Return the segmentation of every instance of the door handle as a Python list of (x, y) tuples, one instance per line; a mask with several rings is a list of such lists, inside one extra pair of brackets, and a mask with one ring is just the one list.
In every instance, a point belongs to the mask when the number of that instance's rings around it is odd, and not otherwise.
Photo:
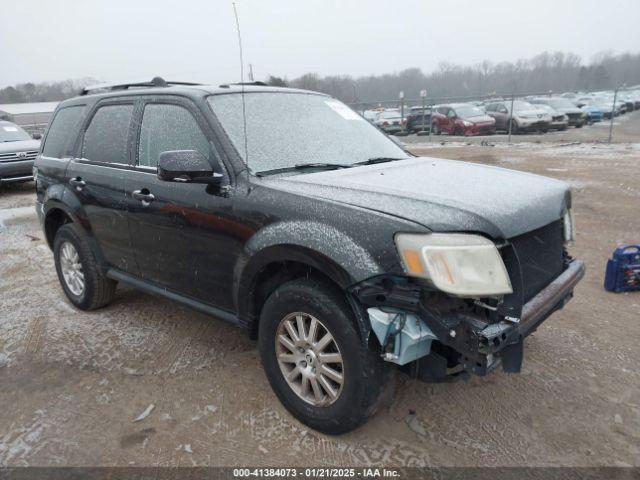
[(144, 206), (148, 206), (151, 202), (155, 200), (155, 196), (152, 194), (146, 189), (141, 189), (143, 190), (136, 190), (132, 192), (132, 197), (137, 200), (141, 201), (142, 205)]
[(77, 177), (70, 179), (69, 182), (77, 191), (81, 191), (86, 185), (86, 182), (80, 177)]

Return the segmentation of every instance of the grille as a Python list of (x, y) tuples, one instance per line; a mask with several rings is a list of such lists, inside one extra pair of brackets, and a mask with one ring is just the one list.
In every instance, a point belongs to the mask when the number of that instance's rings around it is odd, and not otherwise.
[(575, 120), (580, 118), (582, 114), (580, 113), (568, 113), (567, 115), (570, 119)]
[[(0, 162), (7, 162), (20, 161), (33, 160), (37, 157), (38, 151), (29, 151), (25, 152), (18, 152), (4, 153), (0, 153)], [(25, 157), (20, 155), (25, 154)]]
[(511, 240), (519, 259), (522, 272), (525, 303), (532, 298), (562, 273), (564, 264), (564, 244), (563, 221), (559, 220), (541, 228), (516, 237)]

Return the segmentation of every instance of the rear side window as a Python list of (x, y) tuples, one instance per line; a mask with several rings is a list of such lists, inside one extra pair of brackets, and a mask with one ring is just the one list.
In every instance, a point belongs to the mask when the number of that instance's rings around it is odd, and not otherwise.
[(195, 150), (200, 152), (204, 157), (209, 158), (209, 143), (190, 111), (183, 107), (171, 104), (147, 104), (144, 110), (141, 128), (138, 155), (138, 164), (142, 166), (156, 167), (160, 153), (173, 150)]
[(108, 105), (101, 107), (97, 110), (85, 132), (82, 150), (82, 157), (94, 162), (107, 163), (128, 164), (128, 133), (134, 105), (127, 104), (125, 105)]
[(48, 131), (43, 149), (43, 155), (49, 157), (58, 158), (62, 158), (68, 154), (68, 150), (72, 147), (72, 140), (76, 138), (78, 129), (84, 106), (74, 106), (64, 108), (58, 111), (51, 124)]

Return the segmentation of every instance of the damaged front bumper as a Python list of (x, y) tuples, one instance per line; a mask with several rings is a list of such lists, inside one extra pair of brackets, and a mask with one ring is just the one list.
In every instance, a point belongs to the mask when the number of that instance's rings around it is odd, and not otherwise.
[(385, 350), (383, 354), (386, 360), (402, 365), (415, 361), (421, 362), (426, 361), (432, 356), (432, 342), (436, 341), (457, 353), (457, 362), (468, 372), (478, 375), (484, 375), (500, 365), (508, 372), (519, 372), (521, 368), (523, 339), (532, 332), (555, 311), (563, 307), (572, 296), (574, 288), (584, 275), (585, 265), (581, 260), (572, 260), (558, 277), (522, 306), (520, 317), (511, 317), (492, 312), (493, 318), (482, 314), (483, 309), (471, 306), (468, 300), (450, 298), (433, 292), (425, 294), (424, 288), (410, 284), (395, 283), (389, 279), (372, 279), (354, 287), (351, 292), (367, 310), (372, 329)]

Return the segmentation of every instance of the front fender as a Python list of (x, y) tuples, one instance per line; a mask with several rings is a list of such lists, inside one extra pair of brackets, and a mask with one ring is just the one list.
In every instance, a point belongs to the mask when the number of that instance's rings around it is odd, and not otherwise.
[(313, 221), (295, 221), (274, 223), (257, 232), (247, 243), (236, 265), (234, 273), (234, 300), (241, 318), (248, 318), (250, 313), (251, 299), (254, 281), (259, 272), (272, 263), (291, 261), (307, 265), (320, 271), (344, 289), (357, 282), (383, 272), (382, 267), (365, 247), (348, 235), (333, 227)]

